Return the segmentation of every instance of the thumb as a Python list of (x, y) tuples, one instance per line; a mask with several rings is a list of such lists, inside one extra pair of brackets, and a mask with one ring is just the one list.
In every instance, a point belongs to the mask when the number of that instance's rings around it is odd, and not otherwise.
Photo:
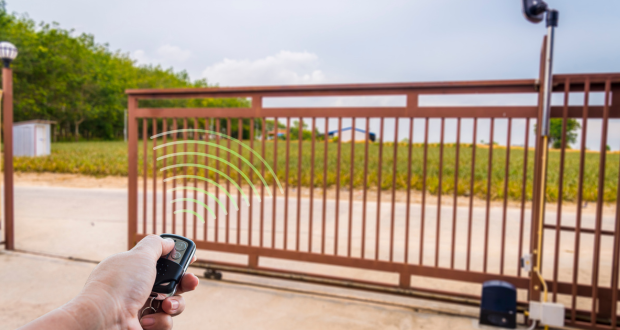
[(173, 240), (169, 238), (164, 239), (159, 236), (155, 235), (148, 235), (139, 242), (131, 251), (135, 251), (149, 254), (154, 260), (158, 259), (163, 255), (170, 253), (174, 247), (175, 244)]

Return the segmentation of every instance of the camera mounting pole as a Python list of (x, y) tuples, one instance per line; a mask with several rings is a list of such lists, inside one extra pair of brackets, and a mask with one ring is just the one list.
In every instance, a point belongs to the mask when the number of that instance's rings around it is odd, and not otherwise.
[(558, 10), (550, 9), (543, 0), (522, 0), (522, 10), (524, 15), (527, 20), (533, 23), (540, 23), (546, 13), (547, 38), (544, 80), (541, 85), (544, 91), (543, 100), (543, 110), (541, 128), (541, 137), (548, 137), (549, 131), (549, 123), (551, 107), (552, 77), (552, 71), (555, 28), (558, 26), (559, 14)]
[[(539, 147), (541, 151), (538, 159), (541, 165), (535, 172), (535, 176), (539, 177), (534, 189), (537, 194), (533, 207), (536, 212), (537, 223), (538, 227), (537, 236), (537, 240), (531, 252), (534, 254), (536, 261), (532, 270), (533, 272), (532, 276), (536, 275), (543, 288), (544, 294), (541, 302), (547, 302), (548, 289), (547, 285), (541, 273), (542, 239), (544, 216), (546, 184), (547, 159), (550, 124), (552, 83), (552, 71), (555, 29), (558, 25), (559, 14), (557, 10), (549, 9), (547, 4), (541, 0), (522, 0), (522, 7), (525, 18), (532, 23), (540, 23), (546, 13), (546, 23), (547, 29), (544, 80), (541, 84), (543, 91), (542, 110), (540, 126)], [(538, 290), (537, 282), (532, 282), (534, 290)], [(534, 320), (531, 330), (537, 325)]]
[(544, 82), (543, 109), (543, 113), (541, 131), (541, 136), (549, 136), (549, 126), (551, 111), (551, 94), (553, 86), (552, 85), (552, 66), (553, 62), (554, 40), (555, 28), (557, 27), (559, 15), (558, 10), (548, 9), (546, 15), (547, 37), (545, 68)]

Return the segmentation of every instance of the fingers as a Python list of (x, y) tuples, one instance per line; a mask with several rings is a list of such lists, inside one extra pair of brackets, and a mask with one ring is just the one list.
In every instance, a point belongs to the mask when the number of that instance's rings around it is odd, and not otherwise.
[(168, 330), (172, 329), (173, 323), (171, 315), (163, 313), (154, 313), (156, 314), (145, 315), (140, 321), (142, 328), (146, 330)]
[(159, 259), (163, 255), (168, 254), (174, 247), (174, 241), (169, 238), (164, 239), (159, 236), (155, 235), (148, 235), (139, 242), (132, 250), (144, 252), (152, 255), (155, 260)]
[(173, 296), (165, 299), (162, 303), (161, 309), (162, 308), (164, 312), (172, 316), (175, 316), (183, 312), (185, 307), (185, 302), (183, 297), (179, 296)]
[(190, 273), (185, 273), (185, 274), (181, 280), (181, 282), (179, 286), (178, 286), (175, 294), (178, 295), (182, 294), (182, 293), (191, 291), (195, 290), (198, 285), (199, 281), (199, 280), (194, 274)]

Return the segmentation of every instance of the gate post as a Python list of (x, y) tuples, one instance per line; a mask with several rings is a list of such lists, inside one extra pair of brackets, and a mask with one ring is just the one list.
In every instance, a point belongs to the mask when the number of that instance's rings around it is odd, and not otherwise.
[[(538, 246), (538, 236), (543, 234), (544, 229), (538, 221), (544, 221), (544, 198), (541, 198), (540, 194), (545, 192), (546, 182), (542, 182), (543, 173), (546, 169), (546, 164), (543, 164), (544, 140), (541, 134), (543, 113), (544, 109), (543, 100), (545, 93), (543, 81), (545, 76), (546, 62), (545, 53), (546, 55), (547, 35), (543, 39), (543, 43), (541, 51), (540, 68), (538, 83), (539, 88), (538, 103), (538, 114), (537, 118), (536, 131), (534, 167), (534, 176), (532, 198), (532, 213), (530, 243), (530, 249), (529, 253), (532, 254), (532, 270), (542, 267), (538, 263), (538, 254), (542, 254), (542, 239), (541, 246)], [(535, 271), (530, 271), (530, 284), (528, 292), (528, 300), (539, 301), (542, 284)], [(543, 212), (543, 217), (539, 219), (540, 212)]]
[(138, 140), (138, 131), (136, 115), (135, 113), (137, 108), (138, 100), (134, 97), (128, 95), (128, 242), (128, 249), (131, 249), (136, 243), (138, 208), (138, 185), (137, 181), (138, 175), (137, 171), (138, 167), (138, 150), (137, 146)]

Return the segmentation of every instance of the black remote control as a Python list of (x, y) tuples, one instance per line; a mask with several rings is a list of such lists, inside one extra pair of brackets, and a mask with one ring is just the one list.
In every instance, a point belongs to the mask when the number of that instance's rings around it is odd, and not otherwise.
[(161, 234), (160, 237), (174, 239), (175, 246), (170, 253), (160, 258), (157, 262), (157, 273), (151, 296), (156, 300), (162, 300), (175, 294), (176, 290), (194, 255), (197, 247), (193, 241), (180, 235), (168, 234)]

